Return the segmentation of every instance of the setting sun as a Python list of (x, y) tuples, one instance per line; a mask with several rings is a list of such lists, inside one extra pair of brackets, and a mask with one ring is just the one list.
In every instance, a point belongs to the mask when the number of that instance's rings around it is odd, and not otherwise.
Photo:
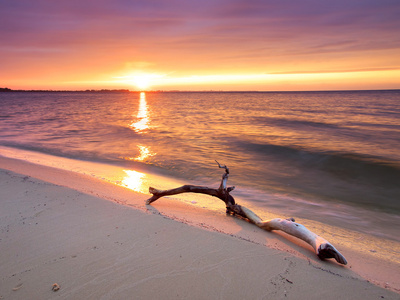
[(145, 90), (149, 88), (151, 84), (151, 80), (150, 76), (146, 75), (140, 75), (138, 76), (134, 76), (133, 80), (132, 81), (135, 86), (139, 89), (141, 90)]
[(148, 73), (134, 73), (136, 74), (132, 74), (124, 76), (116, 77), (118, 80), (116, 81), (120, 83), (129, 84), (135, 86), (138, 90), (143, 91), (148, 89), (155, 85), (157, 85), (160, 78), (164, 77), (164, 75)]

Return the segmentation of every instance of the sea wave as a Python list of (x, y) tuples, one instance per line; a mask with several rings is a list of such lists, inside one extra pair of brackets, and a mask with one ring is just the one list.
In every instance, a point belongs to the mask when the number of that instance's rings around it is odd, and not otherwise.
[(362, 180), (374, 183), (378, 183), (384, 186), (398, 186), (400, 177), (400, 162), (381, 157), (369, 155), (364, 155), (350, 152), (346, 153), (327, 151), (319, 151), (291, 145), (279, 145), (268, 143), (256, 143), (242, 140), (238, 140), (235, 145), (250, 151), (257, 152), (258, 155), (264, 156), (266, 160), (273, 160), (285, 161), (289, 164), (294, 164), (300, 167), (312, 168), (321, 170), (343, 178)]
[(312, 121), (312, 120), (283, 118), (263, 116), (254, 116), (250, 121), (256, 124), (267, 125), (271, 125), (283, 127), (290, 127), (299, 128), (299, 126), (308, 126), (326, 129), (327, 128), (331, 128), (336, 129), (344, 127), (337, 124), (336, 124), (328, 122)]

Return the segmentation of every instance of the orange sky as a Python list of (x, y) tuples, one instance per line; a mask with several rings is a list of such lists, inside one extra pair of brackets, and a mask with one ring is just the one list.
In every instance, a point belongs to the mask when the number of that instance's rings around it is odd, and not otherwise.
[(162, 1), (158, 0), (137, 1), (117, 0), (82, 1), (23, 0), (21, 1), (0, 1), (0, 86), (15, 89), (93, 89), (110, 88), (180, 90), (318, 90), (355, 89), (400, 89), (400, 1), (342, 0), (333, 1), (263, 0), (205, 1), (179, 0)]

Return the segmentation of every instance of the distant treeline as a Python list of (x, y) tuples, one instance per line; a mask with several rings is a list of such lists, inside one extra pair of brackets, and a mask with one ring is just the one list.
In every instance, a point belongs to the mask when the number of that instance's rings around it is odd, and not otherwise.
[(7, 88), (0, 88), (0, 92), (104, 92), (131, 92), (127, 89), (115, 89), (111, 90), (107, 89), (95, 90), (14, 90)]
[(12, 90), (8, 88), (0, 88), (0, 92), (12, 92)]

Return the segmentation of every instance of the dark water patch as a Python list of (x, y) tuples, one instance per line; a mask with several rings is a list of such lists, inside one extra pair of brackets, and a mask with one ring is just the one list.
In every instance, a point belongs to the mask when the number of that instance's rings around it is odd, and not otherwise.
[(43, 118), (42, 121), (47, 122), (57, 121), (61, 118)]
[(314, 121), (310, 120), (300, 120), (284, 118), (264, 117), (254, 117), (252, 121), (251, 119), (250, 121), (256, 123), (254, 124), (267, 125), (271, 125), (283, 127), (293, 127), (297, 128), (300, 126), (314, 127), (321, 128), (329, 128), (336, 129), (342, 127), (340, 126), (335, 124), (323, 122)]
[(351, 180), (360, 180), (375, 181), (383, 185), (396, 186), (400, 184), (400, 162), (385, 160), (379, 157), (349, 153), (321, 152), (315, 150), (292, 146), (288, 146), (269, 144), (261, 144), (249, 142), (240, 142), (239, 145), (250, 151), (253, 151), (272, 160), (277, 159), (281, 161), (285, 161), (289, 164), (295, 164), (300, 167), (309, 168), (313, 168), (325, 171), (337, 176)]
[(379, 158), (370, 156), (366, 156), (348, 153), (337, 153), (333, 154), (312, 154), (319, 158), (316, 166), (320, 169), (331, 173), (339, 177), (344, 178), (347, 180), (357, 180), (361, 182), (374, 184), (385, 187), (398, 187), (400, 184), (400, 166), (394, 162), (384, 161)]
[(344, 125), (346, 126), (350, 126), (370, 128), (386, 129), (395, 130), (400, 130), (400, 124), (387, 124), (377, 123), (359, 122), (349, 122)]

